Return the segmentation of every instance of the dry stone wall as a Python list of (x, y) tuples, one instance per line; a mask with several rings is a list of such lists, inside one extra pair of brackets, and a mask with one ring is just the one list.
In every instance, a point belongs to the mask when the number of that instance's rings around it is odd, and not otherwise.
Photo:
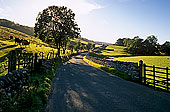
[(114, 68), (118, 70), (127, 74), (133, 78), (131, 79), (139, 79), (139, 70), (138, 63), (128, 62), (115, 61), (111, 60), (100, 59), (100, 58), (89, 56), (87, 54), (86, 59), (87, 59), (94, 62), (95, 63), (100, 64), (107, 67), (112, 68)]
[(15, 95), (16, 94), (20, 94), (23, 90), (28, 88), (29, 84), (29, 80), (30, 72), (26, 69), (19, 69), (8, 73), (7, 75), (0, 77), (0, 101), (4, 99), (2, 98), (9, 98)]

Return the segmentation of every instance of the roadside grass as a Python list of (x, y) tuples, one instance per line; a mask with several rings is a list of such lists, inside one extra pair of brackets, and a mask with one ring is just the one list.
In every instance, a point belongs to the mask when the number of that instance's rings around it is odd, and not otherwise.
[(98, 64), (95, 63), (85, 58), (87, 57), (85, 55), (83, 58), (84, 61), (93, 66), (101, 69), (107, 72), (120, 77), (126, 80), (132, 80), (132, 78), (128, 75), (115, 69), (116, 68), (111, 68)]

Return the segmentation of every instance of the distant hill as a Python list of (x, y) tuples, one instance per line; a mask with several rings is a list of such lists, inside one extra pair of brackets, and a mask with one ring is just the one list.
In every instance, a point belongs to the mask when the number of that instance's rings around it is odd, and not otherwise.
[(0, 26), (8, 27), (9, 28), (22, 32), (32, 36), (34, 35), (34, 29), (35, 28), (26, 26), (18, 24), (17, 24), (9, 20), (5, 19), (0, 19)]
[(113, 45), (111, 43), (103, 42), (95, 41), (87, 39), (87, 38), (80, 37), (77, 39), (83, 40), (81, 41), (89, 42), (100, 45), (104, 44), (105, 45)]

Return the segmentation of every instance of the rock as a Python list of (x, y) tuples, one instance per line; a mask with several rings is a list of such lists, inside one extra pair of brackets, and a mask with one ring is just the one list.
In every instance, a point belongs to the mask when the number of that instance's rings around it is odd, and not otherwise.
[(110, 60), (101, 59), (96, 57), (89, 56), (87, 55), (86, 57), (87, 59), (92, 61), (98, 64), (100, 64), (108, 67), (117, 69), (118, 70), (127, 74), (133, 78), (131, 79), (137, 79), (139, 78), (139, 74), (138, 65), (137, 63), (127, 62), (116, 61)]

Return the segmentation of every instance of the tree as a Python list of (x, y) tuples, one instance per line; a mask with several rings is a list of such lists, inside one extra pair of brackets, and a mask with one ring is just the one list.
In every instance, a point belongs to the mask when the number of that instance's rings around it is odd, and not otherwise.
[[(60, 57), (60, 51), (61, 47), (67, 48), (66, 47), (66, 45), (70, 39), (75, 38), (77, 38), (79, 35), (80, 29), (75, 21), (75, 15), (72, 10), (64, 6), (49, 6), (49, 7), (45, 9), (37, 15), (36, 21), (34, 29), (34, 35), (39, 38), (43, 41), (47, 43), (52, 44), (58, 49), (58, 54)], [(65, 50), (64, 48), (63, 50)]]
[(158, 43), (157, 45), (158, 38), (157, 40), (156, 36), (152, 35), (150, 37), (149, 35), (143, 43), (143, 48), (145, 51), (144, 52), (145, 54), (143, 55), (152, 55), (159, 54), (159, 52), (157, 47)]
[(157, 44), (157, 40), (158, 41), (157, 37), (153, 35), (149, 36), (146, 38), (146, 41), (148, 41), (148, 43), (154, 46), (158, 45)]
[(74, 45), (70, 42), (69, 42), (68, 46), (67, 46), (70, 51), (71, 49), (71, 54), (72, 54), (74, 49)]
[(142, 45), (143, 39), (142, 39), (137, 36), (138, 37), (134, 37), (133, 41), (128, 48), (128, 49), (130, 52), (131, 53), (134, 55), (141, 55), (143, 52)]
[(170, 41), (166, 41), (161, 47), (161, 52), (164, 53), (166, 54), (164, 55), (170, 55)]
[(116, 42), (115, 44), (119, 46), (124, 46), (124, 38), (122, 39), (123, 38), (119, 38)]
[(86, 44), (86, 47), (88, 51), (93, 47), (91, 42), (88, 42), (87, 46)]
[(76, 44), (75, 47), (75, 51), (79, 52), (81, 45), (80, 39)]
[(129, 46), (133, 43), (133, 39), (127, 38), (125, 38), (123, 42), (125, 47), (131, 47)]

